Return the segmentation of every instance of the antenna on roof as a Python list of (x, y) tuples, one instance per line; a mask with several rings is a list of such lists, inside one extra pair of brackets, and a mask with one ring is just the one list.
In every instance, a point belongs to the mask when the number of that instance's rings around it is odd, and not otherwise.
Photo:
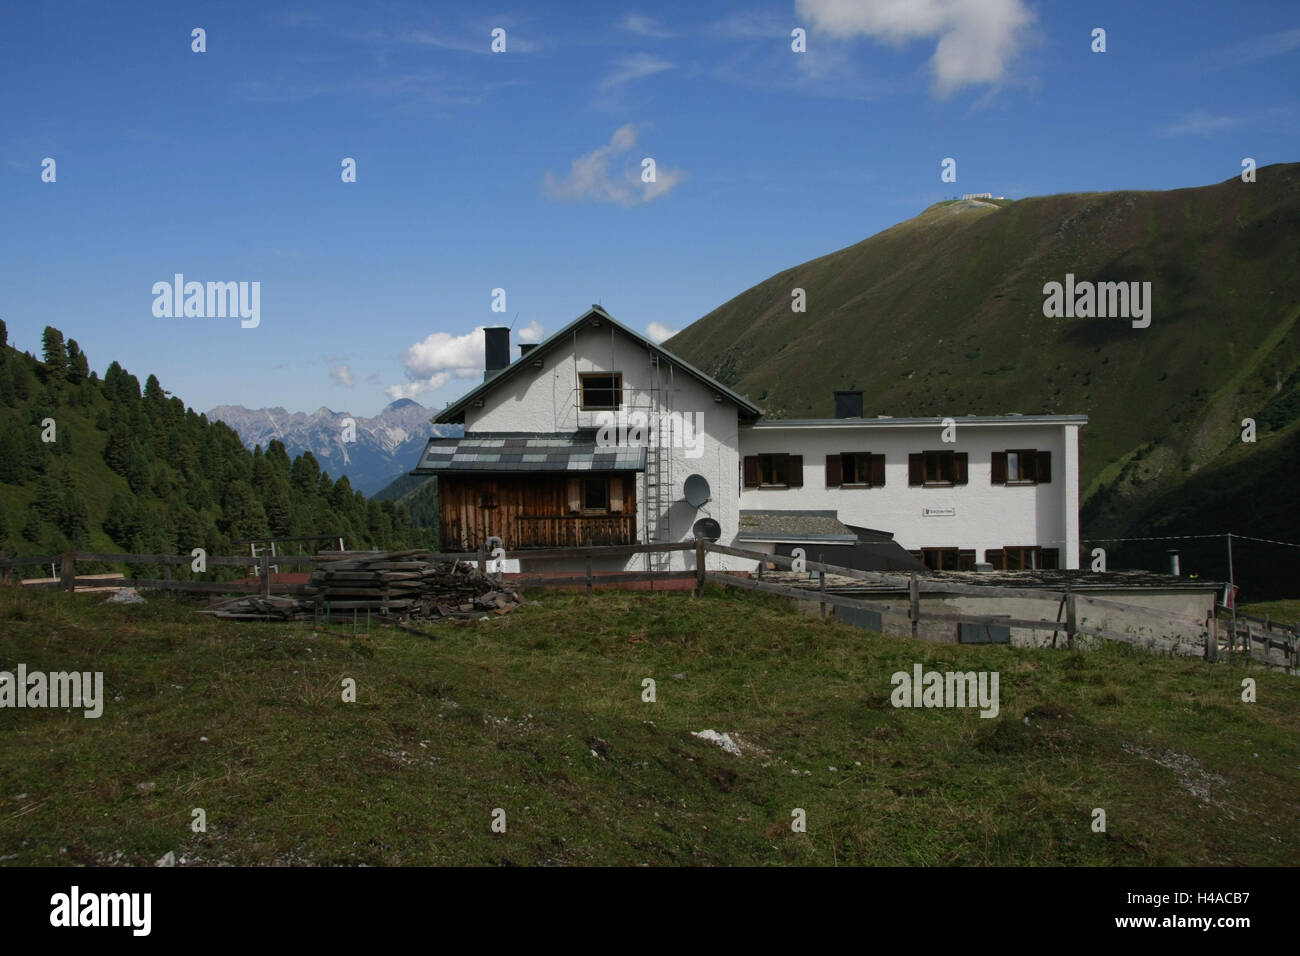
[(508, 328), (512, 329), (520, 313), (518, 312), (517, 311), (516, 315), (512, 321), (511, 326)]

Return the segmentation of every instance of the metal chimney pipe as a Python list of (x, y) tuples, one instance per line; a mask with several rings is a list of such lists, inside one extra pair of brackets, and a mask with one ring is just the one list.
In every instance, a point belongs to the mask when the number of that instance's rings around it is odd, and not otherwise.
[(1174, 549), (1168, 550), (1170, 573), (1174, 576), (1180, 576), (1180, 555), (1178, 550)]

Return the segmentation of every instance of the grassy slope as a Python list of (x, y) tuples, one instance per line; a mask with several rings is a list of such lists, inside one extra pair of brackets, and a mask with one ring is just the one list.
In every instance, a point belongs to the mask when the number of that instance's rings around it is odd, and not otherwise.
[[(1234, 180), (1198, 189), (1046, 196), (1003, 205), (944, 203), (863, 242), (780, 273), (726, 303), (666, 342), (664, 346), (755, 400), (772, 416), (830, 415), (833, 388), (861, 388), (867, 414), (918, 415), (1085, 412), (1091, 421), (1083, 432), (1082, 489), (1086, 499), (1107, 483), (1114, 492), (1107, 508), (1089, 515), (1088, 534), (1125, 533), (1162, 496), (1176, 495), (1188, 477), (1239, 445), (1240, 420), (1293, 393), (1300, 401), (1300, 335), (1300, 164), (1268, 166), (1253, 185)], [(1043, 318), (1043, 284), (1069, 273), (1091, 281), (1152, 281), (1154, 306), (1151, 328), (1138, 330), (1121, 320)], [(1140, 454), (1149, 472), (1141, 482), (1119, 474)], [(791, 289), (806, 289), (808, 313), (791, 313)], [(1262, 491), (1279, 502), (1277, 488)]]
[[(699, 601), (680, 594), (542, 595), (542, 603), (485, 623), (443, 627), (438, 642), (379, 628), (370, 639), (288, 625), (208, 621), (185, 605), (154, 598), (141, 607), (104, 607), (96, 596), (0, 590), (3, 667), (103, 669), (112, 701), (99, 721), (54, 711), (0, 710), (0, 859), (10, 864), (151, 862), (171, 849), (191, 863), (545, 864), (890, 864), (1293, 864), (1300, 861), (1300, 685), (1292, 677), (1257, 671), (1259, 703), (1240, 703), (1241, 667), (1160, 658), (1113, 646), (1090, 654), (930, 645), (877, 636), (797, 613), (777, 598), (708, 589)], [(983, 720), (972, 711), (893, 709), (889, 676), (920, 661), (929, 669), (997, 669), (1001, 675), (1002, 714)], [(733, 733), (763, 751), (736, 757), (689, 734), (706, 728)], [(357, 679), (359, 703), (343, 704), (338, 689), (343, 676)], [(507, 834), (489, 832), (491, 810), (507, 809)], [(1090, 832), (1092, 808), (1108, 811), (1108, 833)], [(808, 833), (790, 832), (791, 809), (807, 810)], [(188, 829), (193, 807), (207, 810), (208, 833)], [(658, 702), (639, 700), (645, 676), (658, 679)], [(1176, 771), (1125, 747), (1171, 762), (1194, 760)], [(1208, 788), (1208, 803), (1192, 795), (1184, 782)]]

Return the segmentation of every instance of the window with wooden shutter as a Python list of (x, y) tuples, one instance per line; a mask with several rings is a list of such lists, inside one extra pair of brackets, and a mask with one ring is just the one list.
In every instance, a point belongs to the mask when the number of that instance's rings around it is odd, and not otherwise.
[(802, 487), (803, 483), (802, 466), (802, 456), (796, 455), (783, 456), (786, 458), (786, 473), (787, 471), (786, 484), (790, 487)]
[(1006, 484), (1007, 480), (1007, 472), (1008, 458), (1007, 454), (1004, 450), (1003, 452), (993, 452), (991, 459), (991, 484)]
[(613, 478), (609, 481), (609, 511), (612, 513), (622, 513), (624, 506), (624, 480), (621, 476)]
[(991, 565), (994, 569), (999, 570), (1005, 569), (1005, 561), (1002, 549), (986, 549), (985, 554), (985, 562)]
[(746, 456), (743, 462), (744, 488), (757, 488), (760, 484), (760, 475), (759, 460), (757, 456)]
[(962, 452), (953, 454), (953, 483), (957, 485), (964, 485), (968, 483), (968, 453)]
[(1059, 570), (1059, 549), (1053, 548), (1042, 548), (1040, 551), (1040, 562), (1039, 567), (1044, 570)]
[(919, 486), (925, 484), (924, 457), (924, 453), (911, 453), (908, 457), (908, 482), (909, 486)]
[(825, 483), (827, 488), (838, 487), (842, 484), (842, 466), (841, 457), (838, 453), (833, 455), (827, 455), (825, 461)]
[(958, 553), (958, 569), (962, 571), (975, 571), (976, 555), (975, 550), (960, 549)]
[(873, 487), (883, 487), (886, 481), (885, 464), (885, 456), (881, 454), (871, 456), (870, 469), (870, 482)]
[(567, 485), (567, 508), (569, 513), (580, 513), (582, 509), (582, 483), (580, 479), (574, 478), (568, 480)]
[(1014, 449), (1000, 452), (994, 452), (991, 461), (992, 483), (999, 484), (1020, 485), (1051, 482), (1051, 469), (1050, 452), (1027, 449)]

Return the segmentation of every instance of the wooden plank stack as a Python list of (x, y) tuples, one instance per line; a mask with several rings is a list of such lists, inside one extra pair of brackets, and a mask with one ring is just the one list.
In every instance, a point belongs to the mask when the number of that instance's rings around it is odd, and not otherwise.
[(469, 562), (435, 562), (425, 550), (381, 553), (329, 552), (313, 556), (319, 564), (303, 591), (303, 598), (278, 600), (269, 607), (267, 599), (237, 598), (204, 611), (217, 617), (241, 619), (280, 619), (361, 611), (404, 619), (434, 619), (452, 617), (478, 617), (486, 613), (505, 614), (522, 602), (516, 590), (498, 586), (493, 576), (485, 574)]

